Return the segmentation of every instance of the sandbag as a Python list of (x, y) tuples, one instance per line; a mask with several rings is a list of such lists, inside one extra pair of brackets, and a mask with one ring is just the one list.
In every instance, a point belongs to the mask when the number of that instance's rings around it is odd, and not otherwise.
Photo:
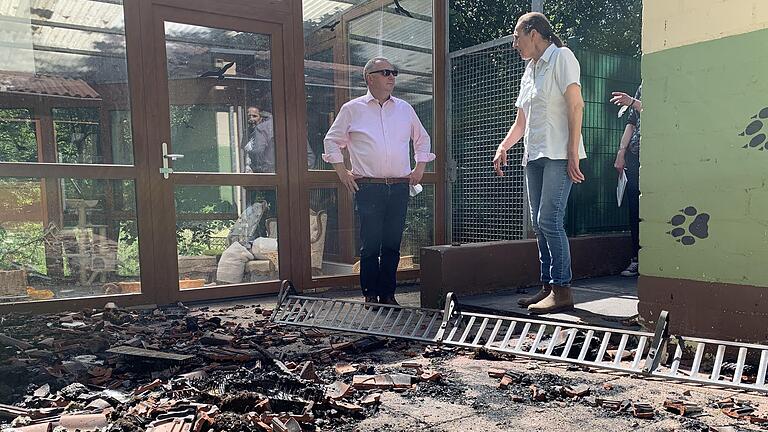
[(221, 283), (242, 283), (246, 263), (255, 257), (242, 245), (238, 241), (230, 245), (223, 253), (218, 263), (216, 280)]
[(278, 246), (277, 239), (275, 238), (260, 237), (255, 239), (254, 238), (250, 251), (255, 259), (263, 260), (270, 259), (268, 254), (278, 252)]

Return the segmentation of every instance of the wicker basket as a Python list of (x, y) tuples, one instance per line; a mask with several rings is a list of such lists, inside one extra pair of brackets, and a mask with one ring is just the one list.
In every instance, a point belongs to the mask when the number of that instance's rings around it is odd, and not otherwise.
[(24, 270), (13, 270), (9, 271), (0, 271), (0, 297), (13, 296), (27, 296), (26, 288), (27, 286), (26, 274)]

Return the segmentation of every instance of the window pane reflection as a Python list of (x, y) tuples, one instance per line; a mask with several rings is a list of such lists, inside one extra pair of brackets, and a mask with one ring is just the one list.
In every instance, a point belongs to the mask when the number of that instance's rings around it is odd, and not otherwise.
[(279, 273), (279, 258), (277, 244), (278, 225), (276, 216), (277, 202), (275, 188), (245, 188), (237, 186), (178, 186), (175, 191), (175, 198), (177, 218), (176, 232), (180, 285), (181, 289), (203, 288), (220, 285), (277, 280)]
[[(315, 154), (322, 154), (324, 136), (342, 105), (349, 100), (367, 92), (361, 70), (368, 59), (378, 56), (385, 56), (400, 69), (394, 95), (407, 101), (413, 106), (427, 131), (433, 136), (432, 91), (432, 1), (406, 0), (386, 2), (373, 11), (360, 8), (364, 1), (303, 0), (304, 13), (305, 63), (305, 85), (307, 97), (307, 127), (309, 144)], [(319, 159), (317, 169), (331, 170), (332, 166)], [(341, 24), (343, 20), (348, 20), (348, 29)], [(429, 163), (427, 169), (433, 172), (433, 163)]]
[(0, 178), (0, 301), (27, 301), (135, 293), (141, 292), (138, 230), (135, 209), (135, 183), (131, 180), (9, 178)]
[[(102, 1), (76, 0), (53, 2), (45, 0), (5, 1), (0, 6), (0, 58), (3, 64), (0, 68), (0, 152), (0, 162), (45, 162), (99, 164), (134, 164), (133, 147), (131, 138), (123, 8), (121, 0)], [(113, 114), (118, 111), (124, 113), (118, 118)]]

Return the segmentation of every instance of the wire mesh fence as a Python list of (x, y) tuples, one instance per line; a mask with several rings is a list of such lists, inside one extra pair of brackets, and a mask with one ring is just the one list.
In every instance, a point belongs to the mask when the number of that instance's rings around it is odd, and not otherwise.
[(509, 152), (509, 166), (505, 168), (505, 176), (500, 178), (495, 175), (492, 168), (492, 159), (496, 148), (513, 122), (516, 110), (514, 105), (525, 65), (512, 46), (512, 38), (508, 37), (450, 54), (451, 85), (450, 90), (450, 151), (449, 166), (451, 170), (449, 177), (452, 181), (451, 200), (451, 232), (453, 241), (463, 243), (510, 239), (519, 239), (525, 236), (526, 223), (524, 174), (520, 162), (523, 150), (522, 144), (515, 147)]
[(572, 48), (581, 66), (582, 93), (585, 103), (582, 132), (588, 158), (581, 165), (582, 171), (587, 179), (584, 183), (574, 186), (569, 199), (566, 221), (566, 229), (570, 235), (623, 231), (628, 230), (628, 214), (625, 200), (620, 209), (617, 204), (616, 193), (617, 174), (613, 166), (619, 144), (626, 122), (626, 115), (621, 118), (617, 117), (618, 108), (609, 102), (612, 91), (624, 91), (632, 96), (640, 83), (640, 60), (634, 57)]
[[(501, 179), (492, 171), (492, 156), (513, 122), (516, 110), (514, 106), (525, 64), (512, 47), (512, 37), (505, 37), (450, 54), (449, 137), (449, 179), (451, 183), (450, 220), (452, 241), (464, 243), (527, 238), (529, 226), (524, 176), (520, 162), (524, 146), (520, 143), (509, 152), (509, 165)], [(640, 60), (634, 57), (577, 49), (573, 50), (581, 65), (582, 90), (585, 106), (582, 132), (588, 158), (580, 166), (588, 181), (573, 187), (566, 215), (566, 229), (569, 235), (623, 231), (628, 229), (627, 210), (616, 203), (616, 174), (613, 164), (626, 119), (617, 117), (618, 108), (609, 102), (611, 91), (622, 91), (633, 94), (640, 81)]]

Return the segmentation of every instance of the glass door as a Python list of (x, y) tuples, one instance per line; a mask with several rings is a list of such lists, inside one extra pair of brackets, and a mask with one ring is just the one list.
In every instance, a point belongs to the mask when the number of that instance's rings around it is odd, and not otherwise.
[(151, 105), (156, 126), (152, 151), (153, 202), (159, 210), (155, 223), (159, 226), (154, 246), (160, 256), (157, 265), (168, 300), (214, 298), (276, 291), (280, 275), (289, 275), (289, 243), (287, 238), (288, 226), (286, 123), (283, 82), (282, 25), (156, 6), (153, 10), (154, 29), (160, 37), (153, 38), (155, 63), (160, 66), (156, 75), (157, 96)]

